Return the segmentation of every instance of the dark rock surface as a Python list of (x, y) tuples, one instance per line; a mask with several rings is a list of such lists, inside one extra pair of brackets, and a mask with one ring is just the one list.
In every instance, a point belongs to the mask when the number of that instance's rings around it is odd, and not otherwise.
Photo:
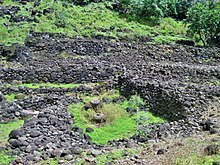
[[(0, 95), (0, 123), (26, 118), (25, 123), (23, 127), (17, 130), (12, 131), (10, 135), (9, 143), (14, 154), (21, 158), (23, 164), (33, 163), (45, 159), (59, 156), (69, 160), (73, 160), (71, 154), (76, 155), (80, 155), (84, 149), (92, 148), (93, 156), (99, 155), (101, 147), (92, 143), (91, 138), (88, 134), (84, 134), (82, 129), (77, 127), (71, 128), (74, 123), (74, 116), (67, 112), (67, 108), (68, 104), (83, 102), (78, 96), (81, 93), (98, 93), (104, 89), (118, 88), (124, 97), (129, 98), (131, 95), (138, 94), (149, 104), (151, 112), (168, 120), (166, 123), (149, 126), (150, 132), (147, 138), (134, 137), (128, 140), (124, 139), (108, 142), (112, 146), (134, 146), (129, 141), (142, 142), (146, 142), (153, 139), (172, 136), (187, 136), (202, 131), (208, 131), (211, 133), (217, 133), (216, 122), (218, 118), (214, 115), (209, 114), (205, 117), (207, 109), (214, 100), (220, 98), (220, 87), (218, 83), (214, 83), (220, 81), (220, 49), (216, 48), (206, 49), (197, 47), (178, 45), (151, 45), (111, 42), (101, 40), (69, 39), (47, 33), (31, 33), (24, 46), (14, 45), (12, 47), (0, 46), (0, 57), (7, 57), (8, 62), (13, 64), (10, 68), (0, 63), (0, 88), (2, 95)], [(74, 88), (56, 88), (42, 87), (34, 89), (13, 86), (5, 87), (1, 84), (14, 82), (14, 80), (29, 83), (49, 82), (54, 83), (74, 83), (101, 82), (106, 81), (106, 83), (90, 87), (82, 85)], [(12, 94), (23, 95), (13, 102), (4, 101), (3, 95)], [(103, 102), (116, 102), (121, 100), (121, 97), (114, 100), (102, 99)], [(167, 151), (160, 149), (157, 154), (162, 154)], [(92, 130), (88, 128), (86, 132), (91, 132)], [(74, 93), (71, 97), (68, 93)], [(126, 110), (132, 113), (132, 109)], [(92, 108), (83, 106), (86, 109)], [(15, 9), (11, 11), (16, 11), (19, 9)]]

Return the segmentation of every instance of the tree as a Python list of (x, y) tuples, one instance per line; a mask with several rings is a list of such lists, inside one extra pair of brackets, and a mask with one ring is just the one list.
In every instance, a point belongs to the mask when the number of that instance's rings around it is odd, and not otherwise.
[(123, 12), (126, 11), (126, 13), (134, 14), (138, 16), (145, 17), (153, 17), (159, 20), (160, 18), (167, 17), (171, 17), (176, 18), (180, 20), (182, 20), (186, 18), (186, 14), (188, 10), (194, 3), (192, 0), (118, 0), (117, 7), (115, 8), (116, 10), (121, 9), (119, 10)]
[(215, 3), (212, 1), (208, 1), (210, 2), (202, 3), (196, 3), (188, 12), (188, 16), (187, 21), (190, 25), (189, 26), (189, 32), (195, 36), (198, 36), (198, 41), (202, 41), (204, 46), (216, 44), (218, 37), (220, 34), (220, 3)]

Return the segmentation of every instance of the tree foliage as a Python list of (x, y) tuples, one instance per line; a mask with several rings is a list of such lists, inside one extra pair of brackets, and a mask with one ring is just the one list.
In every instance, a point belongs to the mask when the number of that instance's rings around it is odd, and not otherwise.
[(209, 1), (205, 3), (197, 3), (189, 10), (188, 15), (187, 22), (190, 23), (189, 28), (189, 32), (195, 36), (195, 37), (198, 36), (197, 39), (198, 41), (202, 41), (203, 43), (203, 45), (209, 45), (218, 44), (219, 40), (220, 30), (220, 3), (213, 3), (213, 1)]
[(122, 12), (124, 11), (129, 12), (141, 16), (155, 17), (155, 18), (159, 19), (166, 16), (170, 16), (174, 18), (181, 19), (181, 20), (185, 18), (186, 18), (186, 14), (188, 10), (192, 5), (193, 3), (189, 0), (119, 0), (118, 10), (119, 8)]

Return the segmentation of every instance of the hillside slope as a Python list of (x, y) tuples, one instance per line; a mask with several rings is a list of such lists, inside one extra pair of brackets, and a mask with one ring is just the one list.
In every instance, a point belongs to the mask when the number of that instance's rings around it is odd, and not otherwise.
[(161, 43), (171, 43), (179, 39), (188, 39), (186, 32), (187, 28), (182, 22), (178, 22), (170, 18), (165, 18), (161, 20), (160, 25), (149, 26), (153, 22), (148, 22), (143, 18), (139, 18), (139, 22), (131, 16), (124, 16), (111, 9), (110, 3), (104, 2), (96, 3), (92, 3), (86, 6), (77, 6), (59, 1), (56, 2), (52, 0), (37, 2), (39, 1), (22, 1), (4, 0), (0, 7), (0, 43), (3, 44), (10, 45), (14, 43), (24, 43), (25, 38), (27, 37), (30, 31), (41, 32), (47, 32), (63, 34), (70, 37), (91, 37), (99, 39), (120, 40), (133, 40)]

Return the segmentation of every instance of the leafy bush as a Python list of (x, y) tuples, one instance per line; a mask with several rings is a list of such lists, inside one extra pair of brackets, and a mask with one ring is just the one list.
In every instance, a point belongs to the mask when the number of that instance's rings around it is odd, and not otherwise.
[(168, 0), (167, 9), (166, 14), (165, 12), (165, 16), (167, 16), (178, 19), (178, 20), (182, 20), (186, 18), (187, 17), (187, 13), (189, 9), (189, 8), (193, 6), (193, 3), (189, 0)]
[(66, 10), (62, 10), (62, 6), (61, 8), (58, 4), (55, 11), (55, 25), (58, 27), (66, 28), (69, 24), (69, 16), (67, 11)]
[(70, 3), (74, 3), (72, 4), (76, 5), (84, 6), (92, 2), (100, 2), (103, 0), (62, 0), (65, 2)]
[(208, 45), (212, 45), (217, 43), (219, 41), (217, 41), (220, 34), (220, 3), (214, 3), (211, 1), (209, 1), (205, 3), (198, 3), (190, 9), (188, 13), (188, 17), (187, 22), (190, 23), (189, 28), (189, 33), (195, 36), (195, 37), (198, 41), (202, 41), (204, 46)]
[(188, 9), (194, 4), (189, 0), (119, 0), (119, 4), (118, 4), (116, 9), (120, 10), (120, 12), (127, 12), (125, 13), (135, 14), (139, 16), (149, 17), (153, 17), (159, 19), (161, 18), (170, 16), (174, 18), (182, 19), (186, 18), (186, 16)]
[(88, 4), (91, 0), (73, 0), (74, 4), (79, 5), (84, 5)]

